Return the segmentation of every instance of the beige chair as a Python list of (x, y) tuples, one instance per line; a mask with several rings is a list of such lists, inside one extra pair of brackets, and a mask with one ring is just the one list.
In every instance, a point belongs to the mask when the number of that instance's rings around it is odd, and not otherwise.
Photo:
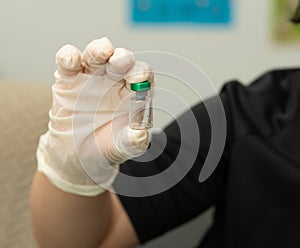
[(32, 248), (36, 247), (31, 231), (30, 225), (29, 204), (29, 197), (32, 178), (36, 169), (36, 163), (35, 152), (39, 136), (44, 133), (47, 127), (48, 118), (47, 114), (51, 103), (50, 86), (45, 84), (21, 84), (4, 82), (0, 82), (0, 185), (0, 248)]

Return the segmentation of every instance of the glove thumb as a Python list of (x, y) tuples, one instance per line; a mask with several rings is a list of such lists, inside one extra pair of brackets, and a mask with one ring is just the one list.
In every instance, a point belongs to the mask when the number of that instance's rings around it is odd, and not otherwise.
[(127, 159), (128, 159), (142, 155), (147, 149), (149, 145), (150, 141), (148, 130), (134, 130), (127, 126), (120, 133), (117, 140), (117, 150), (122, 154), (124, 154)]

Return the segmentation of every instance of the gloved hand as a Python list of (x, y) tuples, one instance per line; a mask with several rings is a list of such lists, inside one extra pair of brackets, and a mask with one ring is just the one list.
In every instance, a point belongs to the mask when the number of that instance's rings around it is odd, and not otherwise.
[(135, 61), (132, 53), (122, 48), (114, 49), (110, 41), (106, 37), (93, 41), (87, 46), (82, 54), (77, 48), (71, 45), (66, 45), (59, 50), (56, 56), (58, 69), (55, 73), (56, 83), (52, 86), (53, 100), (52, 108), (49, 112), (50, 120), (47, 133), (41, 136), (37, 150), (38, 170), (46, 175), (51, 182), (64, 191), (85, 196), (93, 196), (101, 193), (111, 185), (118, 171), (118, 165), (130, 158), (141, 155), (147, 148), (149, 143), (149, 136), (147, 130), (133, 130), (128, 127), (128, 97), (131, 93), (129, 84), (147, 80), (153, 83), (153, 74), (149, 65), (143, 62)]

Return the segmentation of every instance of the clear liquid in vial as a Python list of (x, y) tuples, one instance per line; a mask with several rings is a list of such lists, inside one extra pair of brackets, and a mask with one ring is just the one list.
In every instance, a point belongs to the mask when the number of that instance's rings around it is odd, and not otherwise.
[(134, 92), (130, 102), (129, 120), (129, 124), (130, 128), (137, 130), (142, 130), (151, 128), (153, 126), (152, 115), (152, 101), (151, 97), (147, 96), (147, 91), (143, 91), (145, 92)]

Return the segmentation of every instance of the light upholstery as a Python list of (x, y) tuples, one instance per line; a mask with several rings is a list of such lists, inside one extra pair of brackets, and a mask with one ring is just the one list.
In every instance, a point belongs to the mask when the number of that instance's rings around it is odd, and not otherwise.
[(31, 231), (30, 225), (29, 204), (29, 197), (31, 184), (34, 173), (36, 169), (36, 163), (35, 152), (39, 136), (44, 133), (47, 127), (48, 117), (48, 112), (51, 102), (50, 86), (46, 84), (39, 84), (0, 82), (0, 164), (1, 168), (0, 175), (0, 248), (32, 248), (36, 247)]

